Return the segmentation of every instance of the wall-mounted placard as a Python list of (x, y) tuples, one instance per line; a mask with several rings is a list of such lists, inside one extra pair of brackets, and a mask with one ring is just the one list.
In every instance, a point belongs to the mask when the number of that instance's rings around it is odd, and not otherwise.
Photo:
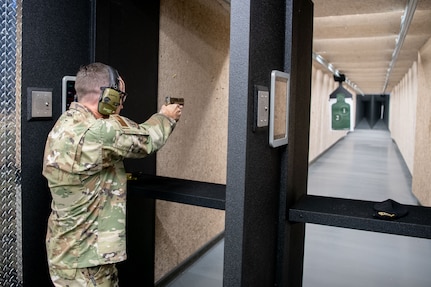
[(288, 144), (288, 135), (289, 113), (290, 82), (290, 75), (287, 73), (275, 70), (273, 70), (271, 74), (270, 104), (270, 111), (269, 134), (269, 143), (271, 147), (276, 147)]
[(62, 80), (62, 112), (64, 112), (69, 109), (70, 104), (74, 101), (76, 101), (76, 92), (74, 87), (76, 78), (76, 76), (64, 76)]

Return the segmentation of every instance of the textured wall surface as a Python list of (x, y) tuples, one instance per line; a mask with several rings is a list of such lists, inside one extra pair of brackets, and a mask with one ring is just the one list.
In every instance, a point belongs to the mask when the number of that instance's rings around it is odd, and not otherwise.
[(408, 72), (390, 94), (389, 128), (392, 137), (395, 141), (411, 173), (413, 174), (414, 158), (413, 160), (415, 144), (415, 130), (416, 122), (418, 118), (416, 113), (418, 92), (417, 91), (418, 69), (417, 62), (414, 62), (412, 66)]
[[(159, 96), (159, 104), (163, 101), (165, 96), (180, 97), (186, 98), (182, 117), (166, 146), (157, 155), (157, 175), (188, 179), (222, 184), (226, 183), (228, 98), (229, 46), (229, 11), (221, 2), (210, 0), (192, 0), (184, 1), (162, 0), (160, 10)], [(162, 201), (158, 201), (156, 208), (156, 281), (181, 262), (186, 259), (210, 240), (224, 230), (224, 211), (210, 209)]]
[(431, 206), (431, 192), (429, 186), (429, 176), (431, 153), (429, 148), (431, 135), (431, 120), (429, 109), (431, 104), (429, 94), (431, 88), (429, 80), (431, 75), (431, 41), (429, 40), (420, 50), (418, 54), (418, 61), (414, 63), (409, 71), (391, 93), (390, 104), (390, 122), (389, 127), (392, 137), (396, 142), (405, 161), (412, 175), (412, 191), (419, 201), (421, 205), (427, 206)]
[(431, 191), (429, 178), (431, 166), (431, 151), (430, 147), (431, 139), (431, 112), (430, 114), (431, 100), (430, 93), (431, 89), (431, 85), (430, 81), (431, 77), (431, 40), (429, 40), (419, 52), (418, 65), (418, 93), (416, 115), (416, 122), (414, 154), (413, 175), (412, 188), (413, 192), (423, 206), (431, 206)]

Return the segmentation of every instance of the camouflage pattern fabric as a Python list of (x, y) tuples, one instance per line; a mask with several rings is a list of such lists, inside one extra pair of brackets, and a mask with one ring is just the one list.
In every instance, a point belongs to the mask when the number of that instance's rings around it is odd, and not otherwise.
[(66, 286), (71, 287), (86, 287), (90, 286), (95, 287), (119, 287), (118, 273), (117, 269), (114, 264), (108, 264), (94, 267), (83, 268), (77, 269), (50, 269), (50, 275), (52, 279), (54, 286), (58, 287), (62, 287)]
[(127, 180), (122, 158), (142, 158), (157, 151), (164, 145), (175, 126), (176, 122), (161, 114), (155, 114), (144, 123), (138, 124), (125, 117), (113, 115), (106, 119), (96, 119), (90, 110), (84, 106), (74, 102), (67, 111), (62, 114), (49, 134), (46, 142), (43, 167), (43, 174), (46, 178), (52, 195), (52, 211), (48, 220), (46, 246), (50, 269), (68, 269), (88, 267), (119, 262), (126, 259), (125, 219), (126, 215), (126, 192)]

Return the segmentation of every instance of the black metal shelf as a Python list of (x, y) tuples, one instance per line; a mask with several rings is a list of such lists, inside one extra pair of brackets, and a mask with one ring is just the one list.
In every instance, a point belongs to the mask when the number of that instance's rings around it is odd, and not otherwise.
[(135, 191), (144, 193), (145, 196), (149, 198), (162, 200), (186, 204), (210, 208), (222, 210), (225, 209), (226, 185), (197, 181), (144, 174), (139, 175), (135, 175), (136, 179), (128, 181), (128, 189), (130, 193)]
[(377, 202), (319, 196), (306, 195), (297, 202), (293, 207), (289, 209), (289, 220), (293, 222), (313, 223), (318, 224), (354, 229), (408, 236), (431, 239), (431, 207), (405, 205), (409, 211), (406, 216), (393, 220), (386, 220), (378, 219), (373, 217), (373, 206)]

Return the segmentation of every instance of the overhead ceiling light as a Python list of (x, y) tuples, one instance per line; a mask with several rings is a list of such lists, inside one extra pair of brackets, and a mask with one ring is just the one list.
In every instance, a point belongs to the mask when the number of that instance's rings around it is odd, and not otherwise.
[(395, 48), (393, 52), (391, 61), (387, 70), (385, 82), (383, 88), (382, 94), (385, 94), (386, 90), (392, 70), (397, 60), (398, 56), (403, 44), (415, 12), (417, 6), (418, 0), (409, 0), (407, 4), (403, 15), (401, 19), (401, 23), (400, 32), (396, 40)]
[[(331, 64), (326, 61), (322, 56), (314, 52), (312, 54), (314, 60), (316, 61), (324, 67), (334, 75), (338, 77), (339, 77), (341, 73)], [(354, 83), (349, 80), (348, 77), (345, 77), (345, 82), (360, 95), (364, 96), (364, 94), (360, 88)]]

